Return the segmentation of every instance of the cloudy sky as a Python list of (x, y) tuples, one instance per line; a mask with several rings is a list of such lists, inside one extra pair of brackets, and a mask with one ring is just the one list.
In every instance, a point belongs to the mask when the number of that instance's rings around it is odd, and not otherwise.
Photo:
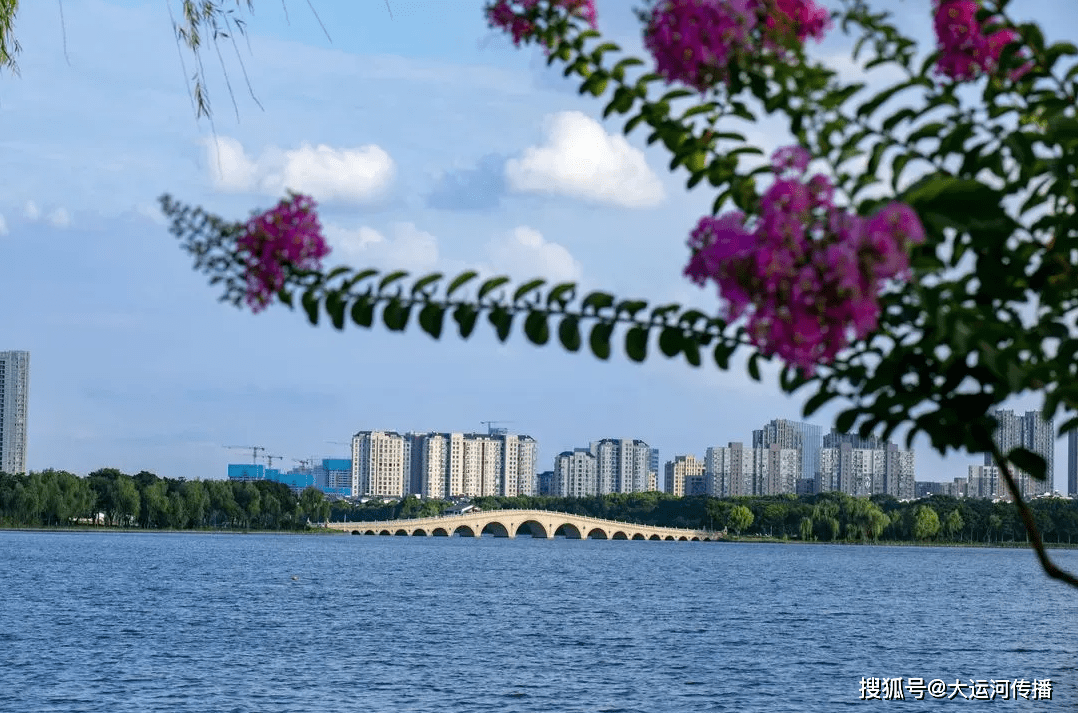
[[(631, 296), (716, 309), (717, 299), (682, 279), (686, 236), (714, 198), (708, 188), (684, 189), (685, 174), (668, 172), (665, 151), (645, 146), (642, 129), (624, 139), (620, 120), (602, 121), (602, 101), (583, 97), (534, 48), (520, 50), (486, 26), (477, 0), (311, 0), (317, 19), (305, 1), (257, 2), (246, 37), (202, 55), (214, 120), (196, 120), (186, 79), (194, 70), (194, 57), (176, 46), (167, 2), (144, 0), (65, 0), (58, 2), (23, 2), (15, 27), (21, 45), (20, 76), (0, 75), (0, 262), (0, 348), (31, 351), (29, 468), (65, 468), (81, 475), (100, 467), (153, 471), (167, 477), (218, 478), (246, 453), (225, 446), (259, 444), (291, 466), (294, 459), (346, 454), (351, 433), (366, 429), (471, 431), (490, 419), (540, 440), (540, 469), (550, 469), (556, 453), (605, 437), (641, 438), (660, 449), (662, 459), (744, 440), (771, 418), (800, 418), (801, 399), (782, 395), (773, 370), (761, 385), (750, 381), (739, 364), (729, 374), (654, 357), (642, 365), (531, 346), (519, 333), (502, 346), (483, 325), (469, 342), (450, 335), (437, 343), (423, 333), (310, 327), (301, 313), (277, 307), (255, 316), (221, 304), (168, 233), (155, 199), (164, 192), (234, 220), (271, 205), (291, 186), (318, 198), (333, 263), (453, 273), (469, 267), (525, 279), (538, 275)], [(599, 0), (600, 31), (632, 53), (642, 54), (639, 26), (627, 0)], [(979, 458), (953, 455), (945, 460), (917, 441), (918, 480), (951, 480)], [(931, 28), (927, 1), (892, 1), (910, 31), (926, 39)], [(785, 142), (779, 124), (762, 123), (749, 137), (768, 151)], [(840, 58), (848, 43), (837, 33), (816, 51)], [(1065, 487), (1064, 447), (1056, 455), (1056, 487)], [(1046, 19), (1047, 0), (1022, 4), (1022, 10)], [(828, 428), (837, 408), (818, 413), (813, 421)]]

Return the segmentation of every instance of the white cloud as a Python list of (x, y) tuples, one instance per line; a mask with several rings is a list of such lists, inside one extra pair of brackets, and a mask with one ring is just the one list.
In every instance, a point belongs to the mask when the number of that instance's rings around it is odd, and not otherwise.
[(573, 257), (565, 247), (557, 243), (546, 241), (540, 232), (527, 226), (519, 226), (506, 238), (490, 242), (488, 248), (491, 265), (491, 271), (498, 274), (506, 274), (517, 280), (526, 280), (541, 276), (551, 282), (579, 282), (582, 275), (581, 265)]
[(648, 166), (643, 153), (629, 144), (623, 136), (607, 134), (600, 123), (580, 112), (567, 111), (555, 114), (548, 120), (546, 145), (526, 149), (520, 159), (511, 159), (506, 164), (506, 177), (510, 188), (517, 191), (565, 195), (584, 198), (591, 201), (630, 207), (652, 207), (662, 202), (664, 195), (662, 184)]
[(63, 228), (70, 226), (71, 220), (69, 213), (65, 208), (61, 207), (51, 212), (46, 218), (47, 222), (54, 227)]
[(399, 223), (393, 226), (391, 237), (387, 237), (374, 229), (364, 226), (357, 229), (349, 229), (333, 225), (325, 225), (324, 233), (333, 251), (330, 260), (336, 259), (359, 268), (371, 267), (390, 270), (403, 269), (415, 273), (434, 271), (440, 259), (436, 236), (418, 229), (413, 223)]
[(38, 219), (41, 214), (40, 210), (34, 201), (26, 201), (24, 208), (24, 216), (29, 220), (34, 221)]
[(210, 173), (216, 189), (228, 192), (255, 192), (277, 197), (289, 190), (310, 194), (320, 201), (363, 202), (379, 197), (392, 180), (395, 172), (394, 162), (387, 152), (375, 145), (338, 149), (322, 144), (315, 146), (305, 143), (291, 151), (269, 146), (257, 159), (249, 158), (238, 141), (227, 136), (206, 141)]
[(7, 225), (4, 215), (0, 214), (0, 236), (7, 235), (9, 231)]

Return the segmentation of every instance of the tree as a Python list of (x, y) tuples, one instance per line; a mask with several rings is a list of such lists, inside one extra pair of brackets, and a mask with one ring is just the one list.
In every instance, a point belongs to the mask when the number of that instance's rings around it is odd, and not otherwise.
[(965, 523), (958, 509), (953, 509), (947, 516), (945, 520), (943, 529), (950, 539), (954, 539), (961, 531), (964, 527)]
[(746, 529), (753, 523), (754, 519), (752, 511), (744, 505), (736, 505), (730, 511), (727, 517), (727, 526), (734, 530), (739, 537), (742, 530)]
[(932, 507), (925, 505), (921, 505), (914, 510), (913, 517), (913, 536), (918, 540), (927, 540), (935, 536), (940, 528), (940, 523), (938, 515)]
[(811, 517), (802, 517), (799, 526), (800, 537), (804, 542), (813, 539), (813, 521)]

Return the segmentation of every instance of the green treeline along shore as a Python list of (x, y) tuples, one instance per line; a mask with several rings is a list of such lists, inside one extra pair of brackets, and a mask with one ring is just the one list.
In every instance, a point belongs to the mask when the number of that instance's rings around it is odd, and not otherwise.
[[(111, 467), (80, 477), (66, 471), (46, 470), (22, 475), (0, 474), (0, 527), (58, 528), (100, 526), (134, 529), (306, 531), (325, 521), (381, 521), (442, 515), (453, 503), (409, 497), (400, 500), (359, 503), (326, 499), (318, 489), (308, 488), (297, 496), (283, 484), (271, 481), (248, 481), (164, 479), (145, 471), (131, 476)], [(1026, 534), (1012, 503), (936, 495), (913, 502), (901, 502), (889, 496), (853, 497), (838, 492), (806, 496), (785, 495), (718, 499), (705, 496), (676, 497), (656, 492), (569, 498), (536, 496), (472, 498), (472, 504), (482, 509), (541, 509), (656, 526), (727, 531), (728, 536), (823, 542), (858, 542), (875, 541), (996, 545), (1026, 543)], [(1029, 503), (1046, 543), (1065, 546), (1078, 542), (1078, 499), (1038, 498)]]

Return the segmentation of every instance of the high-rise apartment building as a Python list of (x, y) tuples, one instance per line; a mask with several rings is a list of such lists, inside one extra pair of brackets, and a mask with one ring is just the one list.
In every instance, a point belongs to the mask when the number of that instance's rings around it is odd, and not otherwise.
[(406, 447), (406, 439), (400, 434), (390, 431), (361, 431), (354, 435), (352, 441), (352, 492), (358, 496), (401, 497), (406, 494), (409, 483), (411, 449)]
[[(500, 430), (490, 434), (458, 433), (406, 433), (365, 431), (356, 434), (353, 440), (353, 469), (356, 495), (395, 497), (411, 494), (432, 498), (443, 498), (459, 496), (510, 496), (535, 494), (537, 486), (537, 442), (531, 436), (510, 434)], [(387, 456), (382, 460), (374, 460), (380, 452)], [(357, 462), (357, 452), (365, 459)]]
[(793, 489), (783, 492), (794, 492), (796, 488), (796, 480), (802, 478), (815, 479), (820, 468), (820, 456), (822, 437), (822, 428), (817, 425), (783, 419), (770, 420), (763, 428), (753, 431), (752, 445), (753, 449), (766, 448), (776, 445), (781, 449), (796, 449), (800, 454), (800, 473), (794, 481)]
[(645, 492), (651, 489), (650, 466), (652, 450), (644, 441), (631, 439), (602, 439), (591, 444), (590, 451), (596, 457), (598, 494)]
[(1078, 497), (1078, 429), (1073, 429), (1068, 434), (1068, 495), (1072, 497)]
[[(1010, 410), (999, 409), (992, 412), (998, 423), (995, 433), (996, 442), (1004, 455), (1016, 447), (1023, 447), (1043, 457), (1047, 465), (1045, 481), (1036, 480), (1023, 470), (1014, 467), (1013, 474), (1021, 494), (1027, 498), (1049, 493), (1054, 489), (1054, 449), (1055, 439), (1053, 419), (1045, 420), (1039, 411), (1027, 411), (1021, 416)], [(984, 462), (986, 466), (996, 465), (990, 453), (985, 453)], [(1009, 498), (1007, 487), (1003, 486), (999, 496)]]
[(838, 491), (857, 496), (866, 496), (876, 494), (889, 494), (901, 500), (912, 500), (915, 496), (915, 453), (911, 450), (899, 449), (897, 445), (872, 437), (863, 437), (833, 430), (823, 438), (823, 447), (820, 452), (820, 466), (816, 492)]
[(597, 490), (597, 459), (589, 449), (578, 448), (573, 450), (560, 453), (556, 458), (553, 478), (555, 494), (564, 497), (583, 497), (596, 494)]
[(781, 447), (778, 443), (746, 449), (742, 443), (733, 442), (724, 447), (708, 447), (704, 459), (706, 492), (714, 497), (725, 497), (795, 493), (803, 462), (801, 448)]
[(2, 351), (0, 355), (0, 472), (13, 474), (26, 472), (29, 372), (29, 351)]
[(705, 468), (704, 462), (697, 459), (692, 455), (681, 455), (665, 464), (665, 482), (666, 492), (676, 496), (700, 495), (706, 493)]

